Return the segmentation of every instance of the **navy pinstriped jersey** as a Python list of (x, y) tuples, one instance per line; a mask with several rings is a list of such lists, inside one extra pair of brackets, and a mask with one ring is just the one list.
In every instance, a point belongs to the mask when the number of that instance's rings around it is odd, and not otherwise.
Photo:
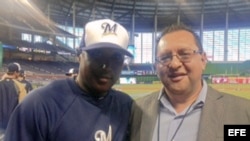
[(31, 92), (26, 98), (15, 110), (7, 128), (5, 136), (6, 141), (80, 141), (123, 141), (125, 140), (129, 119), (132, 100), (129, 96), (121, 92), (114, 90), (110, 90), (108, 95), (101, 99), (96, 99), (85, 93), (77, 86), (73, 79), (67, 79), (65, 80), (57, 80), (46, 86), (37, 89)]

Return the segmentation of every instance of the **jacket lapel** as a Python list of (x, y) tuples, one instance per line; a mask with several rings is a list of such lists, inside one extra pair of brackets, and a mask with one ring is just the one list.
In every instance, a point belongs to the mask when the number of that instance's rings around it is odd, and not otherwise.
[(219, 135), (223, 135), (223, 129), (219, 129), (218, 125), (222, 122), (224, 108), (222, 103), (219, 102), (220, 100), (223, 96), (216, 91), (215, 91), (210, 87), (208, 87), (208, 92), (206, 98), (205, 104), (202, 111), (201, 117), (199, 130), (198, 137), (198, 141), (212, 141), (216, 140), (218, 134)]
[(152, 139), (156, 122), (157, 120), (159, 107), (159, 103), (158, 96), (160, 92), (158, 91), (156, 92), (155, 92), (151, 98), (152, 98), (148, 104), (148, 105), (145, 109), (142, 119), (142, 124), (141, 129), (142, 127), (141, 137), (141, 141), (152, 141)]

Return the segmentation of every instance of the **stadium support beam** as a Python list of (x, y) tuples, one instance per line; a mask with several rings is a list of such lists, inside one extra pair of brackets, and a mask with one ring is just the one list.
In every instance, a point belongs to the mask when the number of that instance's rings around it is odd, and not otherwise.
[(158, 23), (157, 21), (158, 17), (157, 14), (158, 16), (158, 0), (156, 0), (155, 8), (154, 19), (154, 27), (153, 40), (152, 55), (152, 60), (153, 64), (155, 61), (154, 60), (156, 59), (154, 59), (156, 55), (156, 47), (157, 33), (158, 29), (157, 31), (158, 25), (157, 27)]
[(229, 0), (227, 0), (226, 7), (225, 18), (226, 16), (225, 20), (225, 24), (224, 39), (224, 60), (222, 61), (228, 61), (228, 26), (229, 12)]
[(1, 41), (0, 43), (0, 68), (2, 68), (3, 62), (3, 49)]
[[(66, 17), (64, 21), (67, 21), (68, 19), (69, 16), (70, 18), (70, 13), (72, 8), (74, 11), (74, 6), (75, 0), (72, 0), (70, 4), (69, 3), (69, 8), (66, 10), (68, 10), (65, 15), (65, 17)], [(74, 16), (74, 15), (73, 14), (73, 16)]]
[(113, 0), (111, 10), (111, 15), (110, 16), (113, 21), (114, 19), (114, 10), (116, 2), (116, 0)]
[(202, 0), (201, 12), (201, 16), (200, 27), (200, 38), (202, 44), (203, 42), (203, 37), (204, 23), (204, 10), (205, 0)]
[(133, 5), (133, 7), (132, 12), (133, 10), (132, 15), (131, 19), (132, 18), (131, 20), (133, 22), (131, 24), (130, 39), (130, 44), (133, 45), (134, 45), (134, 41), (135, 31), (135, 15), (136, 11), (135, 10), (136, 0), (134, 0)]
[[(72, 18), (73, 22), (73, 35), (75, 35), (75, 31), (76, 25), (75, 27), (76, 23), (76, 5), (75, 7), (76, 2), (74, 0), (72, 5), (73, 15), (73, 20)], [(75, 38), (73, 38), (73, 49), (75, 49), (76, 48), (75, 43), (76, 39), (75, 41)]]
[(180, 24), (181, 16), (181, 2), (178, 2), (178, 11), (177, 20), (177, 24)]
[(94, 21), (96, 17), (95, 15), (96, 11), (95, 7), (96, 9), (96, 0), (93, 0), (91, 12), (88, 19), (89, 19), (89, 22), (92, 16), (93, 18)]
[(50, 13), (51, 15), (50, 11), (51, 13), (50, 8), (50, 3), (48, 3), (48, 9), (47, 7), (48, 11), (48, 16), (47, 14), (48, 21), (52, 20), (50, 18)]

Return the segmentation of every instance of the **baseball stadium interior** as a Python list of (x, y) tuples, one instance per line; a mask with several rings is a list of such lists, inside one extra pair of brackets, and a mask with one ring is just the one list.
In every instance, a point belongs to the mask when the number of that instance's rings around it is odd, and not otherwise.
[(92, 20), (107, 18), (113, 19), (123, 25), (128, 29), (130, 37), (130, 42), (128, 49), (134, 56), (134, 58), (126, 58), (120, 79), (114, 87), (119, 90), (124, 91), (136, 98), (142, 96), (142, 93), (149, 93), (160, 88), (161, 84), (155, 72), (154, 64), (156, 40), (161, 30), (166, 26), (177, 22), (186, 24), (193, 28), (201, 38), (203, 46), (208, 58), (208, 63), (204, 73), (204, 77), (210, 85), (222, 91), (235, 94), (244, 97), (250, 98), (250, 17), (250, 0), (1, 0), (0, 5), (0, 77), (6, 72), (7, 66), (10, 62), (18, 62), (25, 71), (26, 77), (36, 88), (47, 84), (52, 80), (66, 78), (65, 73), (72, 67), (78, 68), (78, 49), (81, 45), (81, 39), (84, 32), (84, 24)]

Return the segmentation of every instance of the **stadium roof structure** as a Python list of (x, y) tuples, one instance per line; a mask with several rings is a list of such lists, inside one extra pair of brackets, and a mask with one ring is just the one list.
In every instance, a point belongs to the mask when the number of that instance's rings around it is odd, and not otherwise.
[(56, 23), (55, 23), (43, 14), (43, 12), (41, 11), (33, 5), (27, 0), (2, 0), (0, 3), (0, 25), (9, 27), (13, 29), (20, 30), (24, 32), (31, 33), (38, 33), (44, 35), (55, 35), (65, 37), (69, 37), (73, 38), (76, 36), (56, 26)]
[(152, 31), (155, 29), (161, 29), (172, 23), (181, 22), (185, 23), (193, 27), (198, 28), (202, 27), (206, 28), (245, 27), (250, 27), (250, 0), (28, 0), (34, 3), (44, 14), (55, 22), (64, 25), (70, 25), (74, 27), (82, 27), (87, 22), (95, 19), (110, 18), (119, 22), (129, 29), (133, 29), (136, 31), (146, 31), (144, 30)]

